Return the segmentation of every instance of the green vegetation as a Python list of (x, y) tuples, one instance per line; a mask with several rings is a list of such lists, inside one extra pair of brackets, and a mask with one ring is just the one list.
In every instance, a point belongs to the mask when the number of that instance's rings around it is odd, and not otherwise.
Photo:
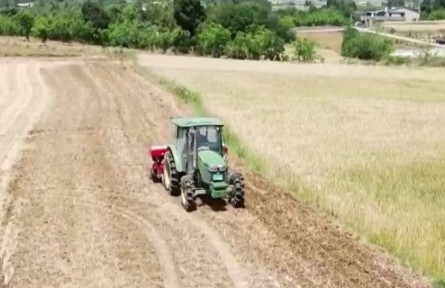
[(438, 0), (434, 1), (430, 0), (423, 0), (420, 8), (421, 12), (421, 20), (440, 20), (445, 19), (445, 0)]
[(282, 17), (281, 22), (287, 24), (291, 23), (295, 26), (321, 26), (325, 25), (342, 26), (347, 25), (351, 22), (345, 14), (348, 14), (336, 7), (328, 7), (318, 9), (314, 7), (307, 12), (299, 10), (294, 9), (290, 9), (284, 10), (278, 12)]
[[(299, 45), (302, 40), (297, 41), (292, 28), (296, 26), (309, 25), (345, 25), (350, 23), (348, 16), (352, 11), (350, 6), (331, 4), (319, 9), (313, 7), (307, 12), (292, 10), (273, 12), (269, 0), (230, 0), (208, 1), (205, 6), (198, 0), (151, 1), (137, 0), (129, 4), (124, 1), (69, 1), (37, 0), (32, 8), (23, 8), (4, 5), (0, 11), (0, 35), (15, 36), (24, 36), (28, 41), (30, 36), (38, 38), (44, 43), (51, 40), (108, 46), (114, 46), (178, 53), (194, 53), (216, 57), (223, 56), (240, 59), (258, 59), (281, 60), (287, 58), (284, 48), (286, 44)], [(311, 51), (308, 55), (315, 54)]]
[(388, 57), (394, 48), (393, 42), (389, 39), (385, 38), (382, 38), (377, 35), (369, 33), (361, 33), (351, 27), (347, 27), (343, 34), (343, 39), (341, 52), (342, 56), (361, 59), (362, 60), (374, 60), (379, 61), (386, 57)]

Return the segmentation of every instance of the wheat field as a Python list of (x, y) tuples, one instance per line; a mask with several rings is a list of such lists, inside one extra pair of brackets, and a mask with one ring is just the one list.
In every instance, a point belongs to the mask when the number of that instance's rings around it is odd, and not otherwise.
[(439, 21), (431, 21), (409, 22), (383, 22), (382, 26), (389, 29), (392, 28), (399, 32), (406, 32), (410, 31), (415, 32), (436, 32), (445, 30), (445, 21), (441, 20), (437, 20)]
[(445, 95), (442, 91), (445, 75), (442, 70), (433, 68), (415, 69), (395, 67), (317, 64), (296, 64), (146, 55), (140, 57), (140, 62), (162, 75), (175, 80), (200, 93), (207, 110), (226, 121), (244, 143), (267, 163), (268, 177), (278, 177), (294, 190), (297, 197), (339, 219), (372, 242), (383, 246), (417, 269), (438, 278), (445, 278), (445, 178)]

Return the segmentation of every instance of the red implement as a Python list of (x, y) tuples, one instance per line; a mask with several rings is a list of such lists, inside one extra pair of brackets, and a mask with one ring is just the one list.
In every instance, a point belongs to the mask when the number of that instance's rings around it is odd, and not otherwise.
[(158, 146), (151, 146), (149, 150), (149, 153), (151, 157), (153, 162), (150, 171), (151, 179), (156, 182), (160, 181), (162, 177), (164, 167), (162, 162), (165, 154), (168, 150), (167, 146), (160, 145)]

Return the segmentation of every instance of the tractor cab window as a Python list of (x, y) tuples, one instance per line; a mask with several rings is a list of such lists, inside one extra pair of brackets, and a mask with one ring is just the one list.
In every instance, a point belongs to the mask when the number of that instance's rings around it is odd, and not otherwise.
[(198, 150), (202, 150), (209, 149), (217, 153), (221, 154), (221, 141), (220, 128), (218, 127), (212, 126), (209, 126), (205, 127), (201, 127), (197, 128), (197, 132), (196, 136), (197, 142), (197, 146)]

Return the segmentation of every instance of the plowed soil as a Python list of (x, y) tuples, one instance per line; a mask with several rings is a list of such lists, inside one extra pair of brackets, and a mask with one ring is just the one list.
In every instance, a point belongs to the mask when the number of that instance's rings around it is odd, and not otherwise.
[(174, 98), (146, 81), (125, 64), (101, 60), (53, 60), (11, 59), (0, 61), (0, 148), (2, 217), (1, 248), (3, 282), (11, 287), (299, 287), (428, 287), (424, 280), (401, 267), (391, 258), (343, 232), (288, 196), (246, 170), (238, 159), (232, 158), (232, 164), (245, 173), (247, 200), (245, 209), (236, 209), (216, 203), (200, 206), (196, 212), (186, 213), (181, 206), (179, 198), (169, 196), (160, 184), (152, 184), (147, 173), (149, 145), (168, 142), (172, 133), (169, 116), (192, 114), (183, 107), (177, 106)]

